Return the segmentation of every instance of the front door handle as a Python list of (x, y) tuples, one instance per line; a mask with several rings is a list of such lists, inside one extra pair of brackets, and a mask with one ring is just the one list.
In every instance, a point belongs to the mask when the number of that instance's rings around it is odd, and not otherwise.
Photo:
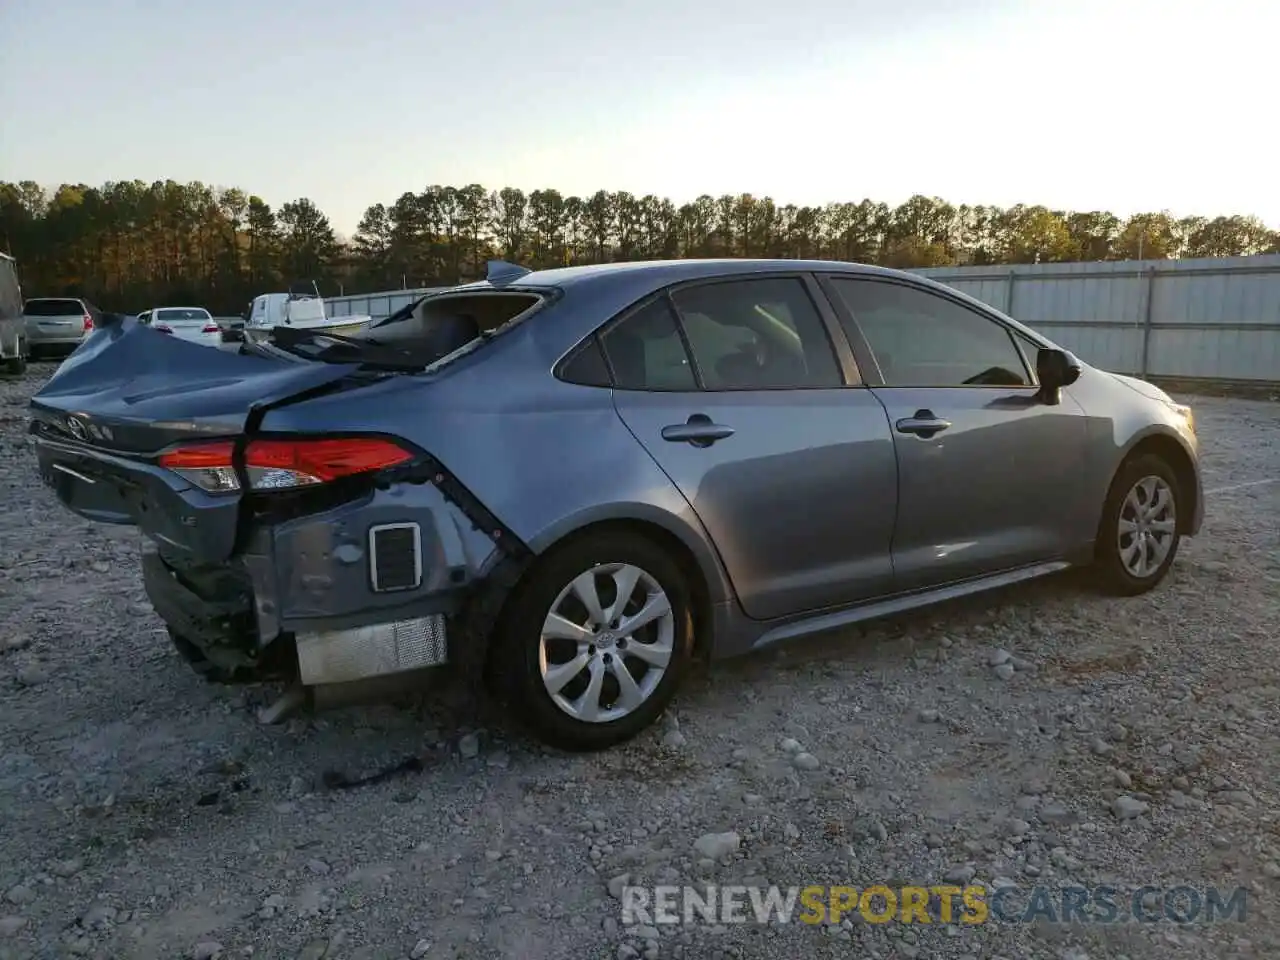
[(936, 417), (929, 409), (920, 409), (911, 417), (898, 420), (895, 426), (899, 433), (912, 434), (927, 439), (947, 429), (952, 425), (950, 421)]
[(661, 434), (664, 440), (671, 442), (686, 442), (697, 447), (707, 447), (720, 440), (726, 439), (734, 434), (734, 429), (728, 426), (715, 423), (705, 414), (692, 414), (685, 423), (669, 425), (662, 427)]

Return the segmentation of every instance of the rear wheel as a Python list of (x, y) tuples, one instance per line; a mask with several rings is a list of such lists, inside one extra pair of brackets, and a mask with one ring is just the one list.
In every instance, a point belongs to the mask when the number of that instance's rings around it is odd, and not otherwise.
[(1137, 595), (1151, 590), (1165, 578), (1177, 554), (1181, 539), (1178, 524), (1181, 501), (1177, 477), (1172, 468), (1160, 457), (1148, 454), (1136, 457), (1124, 464), (1114, 480), (1105, 506), (1096, 544), (1096, 560), (1103, 584), (1109, 591), (1122, 595)]
[(661, 548), (641, 536), (625, 532), (602, 532), (570, 543), (542, 559), (521, 583), (503, 615), (489, 659), (489, 675), (546, 744), (572, 751), (601, 750), (632, 738), (656, 721), (676, 691), (691, 661), (693, 634), (690, 592), (680, 565)]

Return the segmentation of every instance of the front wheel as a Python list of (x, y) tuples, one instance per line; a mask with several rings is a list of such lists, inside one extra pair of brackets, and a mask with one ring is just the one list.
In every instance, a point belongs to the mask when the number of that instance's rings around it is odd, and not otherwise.
[(1096, 545), (1096, 560), (1104, 586), (1111, 592), (1128, 596), (1142, 594), (1152, 589), (1165, 578), (1176, 556), (1180, 543), (1178, 524), (1181, 505), (1178, 480), (1172, 468), (1162, 459), (1153, 455), (1141, 455), (1124, 464), (1113, 482), (1103, 514)]
[(489, 659), (489, 673), (546, 744), (571, 751), (601, 750), (632, 738), (654, 723), (673, 696), (692, 659), (693, 632), (690, 590), (679, 564), (663, 549), (647, 539), (628, 532), (601, 532), (570, 543), (539, 561), (518, 588), (502, 618)]

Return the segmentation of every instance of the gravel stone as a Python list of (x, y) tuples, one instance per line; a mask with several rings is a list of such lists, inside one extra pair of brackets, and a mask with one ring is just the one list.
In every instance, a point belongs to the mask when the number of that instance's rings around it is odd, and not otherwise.
[(609, 893), (614, 899), (621, 900), (623, 895), (624, 888), (630, 884), (631, 876), (628, 872), (613, 877), (608, 881), (607, 888)]
[(8, 916), (0, 917), (0, 937), (10, 937), (18, 933), (28, 922), (26, 918), (21, 916), (12, 915)]
[(793, 766), (800, 770), (809, 771), (818, 770), (821, 764), (819, 760), (811, 754), (806, 752), (802, 752), (795, 754), (792, 758)]
[(1149, 804), (1141, 800), (1129, 796), (1121, 795), (1112, 800), (1111, 809), (1116, 818), (1122, 820), (1129, 820), (1139, 817), (1149, 809)]
[(5, 899), (11, 904), (22, 906), (33, 903), (36, 899), (36, 892), (29, 886), (18, 884), (9, 889), (5, 895)]
[(710, 833), (700, 836), (693, 844), (694, 851), (704, 858), (715, 861), (730, 855), (738, 850), (741, 842), (740, 834), (732, 831), (721, 833)]

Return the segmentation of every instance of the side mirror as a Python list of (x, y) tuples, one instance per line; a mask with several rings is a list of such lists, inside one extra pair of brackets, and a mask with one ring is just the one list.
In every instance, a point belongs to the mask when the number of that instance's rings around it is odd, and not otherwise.
[(1060, 401), (1060, 389), (1075, 382), (1081, 374), (1081, 366), (1077, 358), (1065, 351), (1058, 349), (1039, 349), (1036, 360), (1037, 375), (1040, 385), (1040, 400), (1049, 405), (1057, 405)]

